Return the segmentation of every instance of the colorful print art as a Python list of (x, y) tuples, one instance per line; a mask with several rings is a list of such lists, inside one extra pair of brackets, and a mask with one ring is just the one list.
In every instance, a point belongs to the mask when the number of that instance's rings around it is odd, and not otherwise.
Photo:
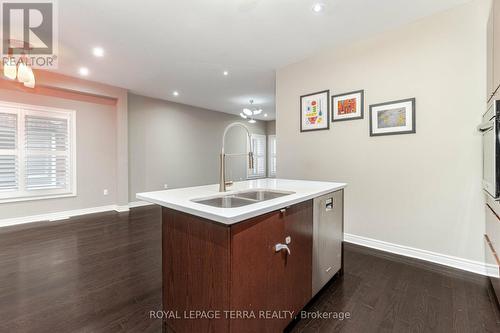
[(301, 132), (319, 130), (329, 129), (329, 91), (328, 90), (306, 95), (300, 97), (300, 102)]
[(405, 134), (416, 133), (416, 118), (415, 113), (416, 99), (414, 98), (372, 105), (370, 107), (370, 136), (392, 135), (399, 134)]
[(350, 120), (363, 119), (364, 115), (364, 90), (358, 91), (332, 96), (332, 122)]

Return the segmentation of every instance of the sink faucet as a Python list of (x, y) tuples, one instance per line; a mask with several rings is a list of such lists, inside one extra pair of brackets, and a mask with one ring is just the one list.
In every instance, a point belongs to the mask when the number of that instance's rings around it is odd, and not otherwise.
[(236, 126), (240, 126), (246, 130), (250, 144), (250, 152), (248, 153), (248, 165), (249, 169), (253, 169), (254, 165), (253, 154), (253, 150), (250, 131), (249, 131), (248, 127), (241, 123), (237, 122), (230, 124), (225, 128), (222, 139), (222, 147), (220, 157), (220, 181), (219, 192), (226, 192), (226, 186), (230, 186), (233, 182), (226, 182), (225, 175), (225, 160), (226, 156), (243, 156), (247, 155), (247, 153), (230, 154), (226, 154), (224, 149), (225, 145), (225, 138), (229, 129)]

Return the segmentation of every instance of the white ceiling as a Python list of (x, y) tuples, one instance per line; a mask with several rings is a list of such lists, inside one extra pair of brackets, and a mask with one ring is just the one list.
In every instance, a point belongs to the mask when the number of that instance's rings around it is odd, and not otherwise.
[[(138, 94), (169, 100), (224, 112), (238, 114), (251, 98), (270, 115), (269, 119), (274, 118), (275, 69), (305, 58), (324, 48), (337, 46), (341, 43), (360, 39), (404, 24), (463, 3), (468, 0), (324, 0), (327, 9), (319, 16), (310, 10), (315, 0), (163, 0), (59, 0), (59, 72), (78, 77), (78, 68), (85, 65), (90, 71), (88, 79), (126, 88)], [(95, 46), (102, 46), (107, 54), (102, 58), (95, 58), (90, 51)], [(221, 74), (225, 70), (230, 71), (227, 77)], [(173, 97), (173, 91), (179, 91), (179, 96)]]

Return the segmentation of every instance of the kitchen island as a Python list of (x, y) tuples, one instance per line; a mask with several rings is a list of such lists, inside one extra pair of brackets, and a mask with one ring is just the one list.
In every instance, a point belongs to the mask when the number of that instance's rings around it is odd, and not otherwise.
[(218, 185), (210, 185), (137, 194), (137, 198), (162, 206), (163, 317), (165, 327), (175, 332), (281, 332), (321, 288), (334, 275), (342, 272), (343, 196), (344, 183), (275, 179), (262, 179), (235, 183), (229, 191), (220, 193)]

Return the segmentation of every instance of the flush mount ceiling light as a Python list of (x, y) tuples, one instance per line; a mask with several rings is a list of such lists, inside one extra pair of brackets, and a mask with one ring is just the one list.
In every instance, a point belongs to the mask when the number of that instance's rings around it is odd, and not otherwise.
[(248, 119), (249, 117), (249, 123), (253, 123), (257, 122), (253, 119), (253, 117), (262, 113), (264, 111), (261, 109), (254, 109), (253, 106), (254, 101), (252, 99), (248, 102), (250, 103), (250, 108), (244, 108), (240, 115), (243, 119)]
[(230, 75), (229, 74), (229, 72), (227, 71), (223, 71), (223, 75), (226, 76)]
[(79, 74), (82, 76), (88, 76), (89, 74), (89, 69), (85, 67), (80, 67), (79, 70)]
[(97, 57), (102, 57), (104, 56), (104, 52), (103, 48), (99, 47), (94, 47), (92, 51), (93, 55)]
[(173, 96), (179, 96), (179, 92), (178, 91), (174, 91), (173, 94)]
[(316, 2), (318, 3), (314, 3), (312, 7), (312, 11), (315, 13), (319, 13), (323, 12), (325, 8), (325, 4), (321, 2)]
[(265, 112), (264, 117), (268, 117), (268, 114), (266, 113)]

